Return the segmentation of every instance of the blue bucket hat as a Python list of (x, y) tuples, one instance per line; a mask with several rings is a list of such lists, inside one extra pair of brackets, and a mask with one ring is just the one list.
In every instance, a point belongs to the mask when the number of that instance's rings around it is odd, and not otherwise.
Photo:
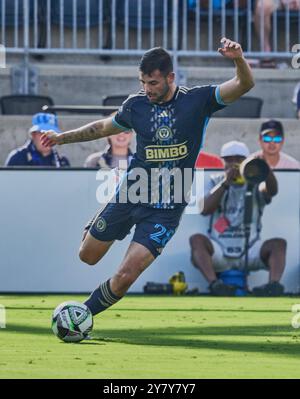
[(58, 126), (58, 123), (57, 116), (53, 114), (47, 113), (38, 113), (34, 115), (33, 114), (32, 122), (32, 126), (29, 130), (29, 133), (38, 132), (49, 130), (53, 130), (58, 133), (62, 132), (61, 131)]

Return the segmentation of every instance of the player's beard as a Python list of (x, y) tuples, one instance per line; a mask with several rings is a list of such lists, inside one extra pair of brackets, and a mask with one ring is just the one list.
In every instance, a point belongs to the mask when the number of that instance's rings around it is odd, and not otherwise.
[(152, 99), (148, 97), (150, 101), (150, 102), (154, 103), (158, 103), (159, 104), (167, 101), (165, 100), (170, 90), (170, 87), (167, 82), (166, 82), (160, 94), (156, 94)]

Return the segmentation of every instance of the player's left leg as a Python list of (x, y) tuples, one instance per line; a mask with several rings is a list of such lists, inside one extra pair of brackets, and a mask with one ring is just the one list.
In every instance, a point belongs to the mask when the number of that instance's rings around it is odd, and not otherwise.
[(95, 315), (105, 310), (120, 300), (126, 293), (130, 287), (144, 270), (152, 263), (155, 258), (151, 252), (147, 248), (140, 244), (135, 242), (132, 242), (129, 247), (126, 254), (117, 271), (113, 277), (99, 286), (91, 295), (85, 303), (89, 308), (94, 316)]
[(140, 275), (155, 259), (155, 258), (148, 248), (140, 244), (135, 242), (131, 242), (126, 254), (118, 270), (115, 275), (111, 278), (110, 283), (111, 290), (118, 296), (120, 297), (124, 296), (130, 287), (136, 280)]
[(131, 243), (124, 258), (117, 271), (112, 278), (102, 284), (92, 293), (90, 297), (85, 303), (90, 309), (93, 315), (100, 313), (121, 299), (140, 275), (153, 261), (156, 257), (160, 255), (166, 245), (174, 234), (178, 226), (183, 210), (164, 210), (148, 209), (142, 206), (137, 206), (131, 214), (132, 220), (136, 226), (135, 232)]

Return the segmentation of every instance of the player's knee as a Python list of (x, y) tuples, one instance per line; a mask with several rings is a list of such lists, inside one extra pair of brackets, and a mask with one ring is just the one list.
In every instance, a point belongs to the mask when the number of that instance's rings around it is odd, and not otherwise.
[(81, 261), (91, 266), (95, 265), (98, 261), (99, 260), (94, 257), (96, 256), (94, 256), (87, 251), (82, 248), (80, 248), (79, 253), (79, 257)]

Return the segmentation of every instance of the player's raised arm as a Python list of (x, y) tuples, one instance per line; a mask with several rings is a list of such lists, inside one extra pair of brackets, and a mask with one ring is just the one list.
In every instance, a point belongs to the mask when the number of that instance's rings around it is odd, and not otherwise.
[(52, 146), (79, 142), (90, 141), (116, 134), (120, 133), (123, 130), (112, 123), (113, 117), (109, 117), (101, 120), (96, 121), (86, 125), (74, 130), (72, 130), (59, 134), (53, 131), (48, 131), (44, 133), (41, 137), (41, 141), (43, 145), (51, 147)]
[(230, 103), (236, 100), (249, 91), (255, 85), (253, 75), (250, 67), (243, 55), (243, 52), (240, 44), (236, 42), (230, 40), (226, 38), (221, 38), (222, 47), (217, 50), (225, 57), (233, 60), (236, 66), (236, 75), (232, 80), (227, 81), (220, 85), (220, 95), (224, 103)]

